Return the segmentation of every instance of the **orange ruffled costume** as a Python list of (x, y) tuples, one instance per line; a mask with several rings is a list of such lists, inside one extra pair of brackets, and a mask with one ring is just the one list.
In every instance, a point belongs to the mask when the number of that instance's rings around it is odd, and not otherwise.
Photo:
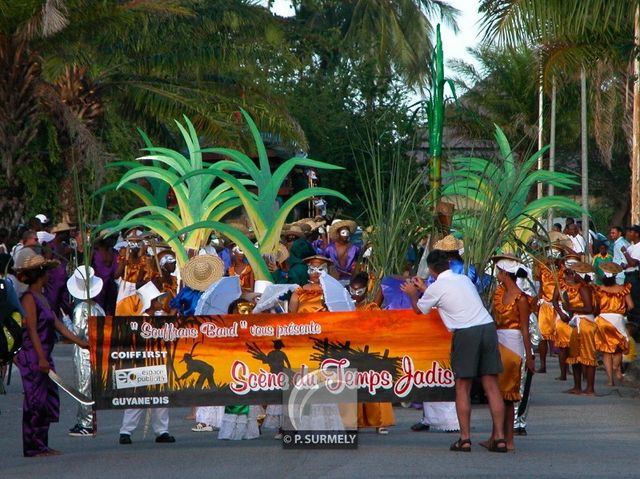
[(233, 265), (229, 268), (228, 273), (229, 276), (239, 276), (241, 288), (244, 291), (252, 292), (254, 288), (254, 281), (253, 272), (251, 266), (247, 264), (242, 266), (244, 266), (241, 272), (237, 273), (235, 265)]
[(597, 328), (595, 339), (596, 350), (605, 353), (627, 352), (629, 345), (629, 341), (627, 336), (620, 330), (624, 328), (622, 322), (622, 318), (626, 313), (626, 297), (631, 291), (631, 284), (625, 284), (621, 290), (615, 293), (607, 291), (602, 287), (596, 287), (596, 297), (598, 301), (600, 314), (615, 315), (619, 315), (618, 320), (618, 328), (609, 320), (602, 316), (598, 316), (595, 320)]
[[(558, 345), (558, 330), (559, 323), (563, 323), (562, 330), (569, 329), (569, 338), (568, 345), (569, 351), (567, 361), (567, 365), (580, 364), (593, 367), (597, 366), (595, 343), (595, 338), (597, 327), (592, 315), (584, 315), (578, 315), (578, 326), (574, 328), (560, 320), (557, 324), (556, 343), (559, 347), (568, 347)], [(569, 285), (561, 281), (561, 287), (567, 294), (571, 306), (575, 308), (580, 308), (584, 306), (580, 293), (580, 285)], [(589, 289), (593, 297), (593, 290), (589, 285)]]
[[(552, 304), (553, 296), (556, 285), (556, 277), (550, 268), (546, 266), (541, 266), (539, 278), (540, 280), (540, 304), (538, 312), (538, 327), (543, 340), (554, 340), (556, 331), (556, 322), (558, 318)], [(562, 268), (557, 271), (558, 279), (562, 278), (563, 272)]]
[(327, 311), (324, 302), (323, 291), (320, 289), (315, 289), (311, 290), (302, 288), (298, 288), (295, 292), (298, 297), (299, 303), (297, 313), (310, 313)]
[[(499, 347), (503, 368), (503, 372), (498, 375), (498, 379), (499, 389), (505, 401), (520, 401), (521, 397), (520, 391), (521, 375), (522, 357), (517, 353), (500, 342)], [(516, 330), (520, 331), (520, 318), (517, 304), (521, 297), (526, 295), (522, 293), (516, 297), (513, 301), (508, 304), (503, 304), (503, 299), (506, 292), (505, 287), (499, 286), (496, 290), (494, 297), (494, 313), (497, 330)]]
[[(386, 427), (395, 425), (395, 418), (392, 405), (391, 403), (375, 403), (370, 402), (366, 403), (358, 403), (357, 418), (357, 424), (358, 428), (374, 428)], [(381, 309), (376, 303), (364, 301), (356, 305), (356, 310), (365, 311), (377, 311)]]
[[(571, 337), (573, 329), (570, 325), (558, 317), (557, 316), (555, 328), (556, 330), (554, 340), (556, 347), (561, 348), (568, 348), (570, 345)], [(565, 292), (570, 304), (574, 307), (582, 307), (583, 305), (579, 291), (580, 285), (570, 286), (563, 279), (559, 279), (560, 290)]]

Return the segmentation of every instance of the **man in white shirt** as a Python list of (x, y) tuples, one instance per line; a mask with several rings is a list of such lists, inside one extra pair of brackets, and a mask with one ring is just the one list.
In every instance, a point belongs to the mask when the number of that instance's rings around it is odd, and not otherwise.
[(577, 253), (582, 255), (586, 254), (586, 243), (584, 237), (580, 233), (578, 226), (574, 223), (567, 227), (567, 233), (570, 238), (572, 242), (572, 247), (573, 251)]
[(620, 250), (624, 256), (625, 261), (622, 265), (624, 269), (624, 282), (631, 284), (631, 296), (634, 303), (634, 308), (627, 313), (628, 320), (640, 325), (640, 274), (639, 270), (640, 264), (640, 225), (634, 225), (627, 229), (627, 238), (632, 244), (627, 247), (622, 247)]
[(429, 270), (436, 281), (427, 288), (423, 280), (417, 277), (403, 285), (401, 289), (410, 296), (414, 308), (417, 312), (428, 313), (436, 306), (445, 326), (453, 332), (451, 355), (451, 365), (455, 377), (456, 397), (456, 409), (460, 426), (460, 439), (450, 446), (451, 451), (470, 451), (470, 427), (471, 407), (470, 394), (473, 378), (479, 377), (489, 402), (493, 425), (492, 437), (489, 443), (489, 450), (493, 452), (508, 452), (504, 438), (504, 403), (498, 387), (497, 376), (502, 370), (495, 323), (483, 304), (474, 285), (467, 276), (453, 273), (449, 268), (449, 260), (446, 252), (434, 250), (426, 257)]
[[(629, 243), (624, 237), (624, 231), (622, 227), (618, 226), (615, 226), (610, 229), (609, 237), (613, 242), (613, 247), (612, 251), (613, 257), (613, 262), (618, 264), (622, 266), (627, 263), (624, 255), (621, 250), (624, 246), (625, 249), (629, 247)], [(616, 284), (624, 284), (624, 272), (620, 272), (616, 277)]]

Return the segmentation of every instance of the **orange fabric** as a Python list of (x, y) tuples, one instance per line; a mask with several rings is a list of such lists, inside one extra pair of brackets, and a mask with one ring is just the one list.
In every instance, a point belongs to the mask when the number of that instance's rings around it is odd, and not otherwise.
[[(139, 258), (135, 260), (133, 258), (129, 258), (125, 266), (123, 275), (123, 279), (127, 282), (135, 284), (138, 280), (139, 275), (142, 270), (143, 278), (146, 271), (145, 258)], [(124, 255), (122, 251), (118, 258), (119, 262), (125, 261)]]
[(361, 303), (357, 303), (356, 306), (356, 310), (363, 311), (374, 311), (381, 310), (381, 309), (376, 303), (363, 301)]
[(520, 329), (520, 321), (519, 312), (517, 304), (521, 297), (526, 296), (524, 292), (515, 297), (511, 303), (504, 305), (503, 301), (506, 291), (506, 289), (501, 285), (497, 287), (494, 296), (494, 314), (497, 329)]
[[(554, 274), (550, 268), (546, 266), (541, 266), (540, 273), (540, 298), (550, 302), (552, 301), (556, 285), (556, 278)], [(558, 280), (561, 280), (563, 277), (563, 267), (559, 267), (561, 268), (557, 271)]]
[(170, 302), (176, 296), (177, 292), (177, 278), (171, 275), (167, 281), (163, 276), (161, 292), (168, 293), (164, 296), (163, 303), (163, 310), (168, 313), (171, 311)]
[(313, 290), (298, 288), (296, 292), (299, 302), (297, 313), (310, 313), (326, 311), (324, 303), (323, 291), (321, 289)]
[(627, 352), (629, 347), (629, 342), (626, 337), (621, 334), (615, 326), (605, 319), (600, 317), (596, 317), (596, 324), (597, 328), (595, 336), (595, 344), (596, 350), (605, 353)]
[(143, 314), (142, 308), (143, 304), (141, 299), (138, 294), (134, 294), (123, 299), (116, 304), (115, 315), (118, 316), (137, 316)]
[(556, 333), (556, 322), (558, 319), (553, 305), (548, 302), (543, 302), (540, 306), (538, 312), (538, 325), (541, 336), (545, 340), (553, 340)]
[(379, 427), (386, 427), (395, 425), (395, 418), (392, 405), (391, 403), (358, 403), (358, 413), (357, 424), (358, 428)]
[(578, 333), (578, 328), (573, 328), (569, 346), (569, 354), (567, 360), (567, 364), (581, 364), (585, 366), (597, 367), (595, 338), (597, 327), (596, 323), (587, 319), (580, 319), (580, 330)]
[(252, 269), (250, 265), (245, 264), (241, 272), (237, 273), (235, 265), (231, 265), (228, 271), (228, 276), (239, 276), (240, 282), (241, 287), (243, 291), (248, 291), (252, 292), (254, 287), (253, 275), (252, 274)]
[[(570, 347), (570, 343), (572, 340), (572, 335), (575, 328), (573, 328), (559, 318), (556, 321), (556, 331), (554, 341), (557, 348), (565, 348)], [(562, 278), (559, 282), (561, 290), (562, 291), (566, 292), (570, 305), (576, 308), (580, 308), (584, 306), (580, 293), (580, 284), (570, 285), (565, 282)], [(577, 335), (577, 330), (575, 332)]]
[(626, 313), (626, 297), (631, 291), (631, 284), (625, 284), (620, 290), (619, 292), (606, 291), (603, 286), (597, 286), (595, 289), (597, 299), (600, 313), (613, 313), (625, 315)]
[(521, 399), (520, 390), (522, 360), (520, 356), (501, 344), (499, 344), (499, 348), (503, 367), (503, 371), (498, 376), (498, 382), (499, 388), (504, 400), (509, 401), (518, 401)]

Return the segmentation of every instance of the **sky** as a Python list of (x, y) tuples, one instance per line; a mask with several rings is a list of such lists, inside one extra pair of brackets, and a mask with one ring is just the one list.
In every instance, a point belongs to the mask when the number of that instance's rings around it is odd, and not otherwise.
[[(478, 34), (478, 22), (480, 18), (477, 11), (479, 0), (449, 0), (448, 3), (461, 11), (458, 21), (459, 31), (457, 35), (450, 29), (443, 25), (441, 31), (445, 63), (445, 70), (447, 70), (446, 63), (451, 59), (458, 58), (468, 62), (475, 63), (466, 50), (469, 47), (473, 47), (477, 45), (479, 41)], [(289, 0), (275, 0), (273, 9), (274, 13), (283, 16), (289, 16), (293, 14)]]

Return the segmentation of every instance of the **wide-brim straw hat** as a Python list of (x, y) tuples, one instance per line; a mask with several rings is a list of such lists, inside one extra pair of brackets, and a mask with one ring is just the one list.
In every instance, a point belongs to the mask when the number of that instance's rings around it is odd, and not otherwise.
[(320, 255), (312, 255), (314, 256), (307, 257), (302, 260), (304, 263), (308, 264), (315, 260), (317, 261), (321, 261), (328, 264), (332, 264), (333, 262), (331, 259)]
[(63, 232), (70, 231), (74, 229), (74, 227), (67, 223), (67, 222), (63, 220), (63, 221), (59, 223), (54, 227), (52, 228), (51, 232), (54, 233), (58, 233)]
[(305, 237), (305, 233), (301, 226), (296, 224), (291, 224), (284, 227), (282, 231), (282, 236), (286, 236), (285, 237), (290, 235), (295, 236), (299, 238), (303, 238)]
[(213, 283), (224, 275), (224, 261), (218, 257), (210, 255), (202, 255), (191, 258), (181, 270), (182, 278), (185, 284), (192, 289), (199, 291), (206, 291)]
[(612, 262), (603, 262), (599, 264), (599, 267), (603, 272), (608, 273), (612, 275), (616, 275), (622, 272), (623, 270), (622, 266), (616, 263)]
[(571, 256), (579, 256), (572, 248), (562, 243), (552, 243), (550, 246), (551, 248), (561, 252), (562, 253), (564, 257)]
[(304, 218), (295, 223), (298, 223), (296, 224), (306, 225), (311, 229), (309, 230), (313, 231), (317, 229), (326, 224), (326, 220), (317, 220), (310, 218)]
[(567, 235), (560, 232), (555, 231), (551, 231), (549, 234), (549, 241), (552, 247), (557, 246), (565, 247), (571, 249), (573, 245), (571, 238)]
[(456, 238), (452, 235), (448, 235), (443, 238), (434, 244), (433, 249), (438, 250), (451, 252), (449, 251), (458, 251), (464, 248), (464, 242)]
[(567, 266), (568, 268), (577, 273), (591, 273), (595, 271), (592, 265), (588, 263), (582, 261), (578, 261), (576, 262), (571, 264)]
[[(103, 280), (95, 275), (95, 271), (92, 267), (88, 267), (81, 265), (75, 269), (73, 275), (67, 280), (67, 288), (69, 292), (74, 298), (82, 300), (92, 299), (98, 295), (102, 289), (103, 285)], [(88, 274), (88, 278), (85, 276)]]
[(344, 228), (348, 228), (350, 234), (354, 234), (357, 228), (357, 222), (350, 220), (336, 220), (330, 225), (329, 235), (331, 239), (336, 239), (339, 231)]
[(282, 263), (288, 259), (290, 255), (289, 251), (285, 245), (279, 242), (275, 256), (275, 258), (276, 262), (281, 263)]
[(26, 257), (23, 261), (21, 265), (15, 267), (16, 270), (24, 271), (38, 269), (52, 269), (58, 266), (61, 263), (57, 260), (44, 258), (43, 256), (38, 254), (34, 254)]

